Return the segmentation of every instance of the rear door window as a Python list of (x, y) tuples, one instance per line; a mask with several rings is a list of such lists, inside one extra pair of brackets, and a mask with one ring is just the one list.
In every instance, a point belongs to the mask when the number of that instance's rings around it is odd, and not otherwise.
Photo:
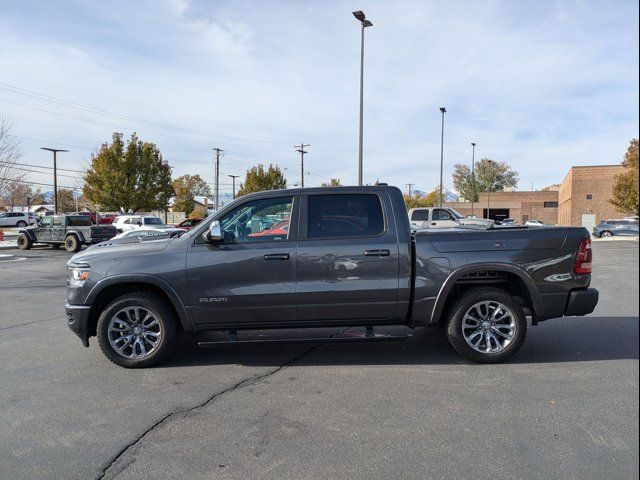
[(381, 235), (385, 229), (382, 207), (379, 197), (374, 194), (334, 194), (332, 195), (312, 195), (308, 197), (307, 228), (307, 238), (365, 237)]
[(414, 221), (428, 221), (429, 219), (429, 211), (427, 210), (420, 210), (412, 212), (412, 216), (411, 220)]

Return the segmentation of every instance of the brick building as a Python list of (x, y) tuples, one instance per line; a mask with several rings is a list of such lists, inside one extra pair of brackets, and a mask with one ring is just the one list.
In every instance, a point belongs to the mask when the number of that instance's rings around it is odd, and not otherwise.
[(609, 202), (611, 196), (616, 175), (623, 172), (623, 167), (619, 165), (606, 165), (604, 166), (580, 166), (571, 168), (559, 188), (559, 207), (558, 224), (568, 226), (584, 226), (589, 227), (598, 223), (603, 219), (621, 217), (625, 215)]
[(609, 201), (611, 197), (616, 175), (624, 170), (620, 165), (606, 165), (604, 166), (573, 166), (560, 185), (555, 185), (544, 191), (516, 191), (492, 192), (488, 196), (486, 192), (479, 192), (479, 202), (475, 203), (473, 210), (470, 202), (445, 202), (444, 205), (453, 208), (462, 214), (498, 220), (512, 218), (521, 223), (531, 220), (540, 220), (548, 224), (557, 224), (567, 226), (586, 226), (589, 230), (603, 219), (624, 217), (626, 213), (617, 211)]

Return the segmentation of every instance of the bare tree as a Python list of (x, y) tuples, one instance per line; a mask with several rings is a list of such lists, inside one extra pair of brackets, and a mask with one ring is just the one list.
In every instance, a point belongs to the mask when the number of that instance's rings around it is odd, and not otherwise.
[(8, 194), (7, 190), (10, 184), (23, 180), (24, 176), (24, 172), (18, 169), (19, 161), (22, 156), (18, 139), (11, 134), (13, 126), (10, 120), (5, 116), (0, 113), (0, 196)]

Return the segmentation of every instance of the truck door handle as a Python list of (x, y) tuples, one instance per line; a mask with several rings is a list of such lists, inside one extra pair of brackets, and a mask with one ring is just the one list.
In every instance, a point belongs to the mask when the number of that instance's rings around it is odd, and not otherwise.
[(390, 250), (386, 249), (376, 249), (372, 250), (365, 250), (364, 255), (367, 256), (389, 256), (390, 254)]
[(283, 253), (281, 254), (265, 254), (264, 256), (264, 260), (289, 260), (290, 257), (288, 253)]
[(436, 222), (432, 222), (431, 224), (432, 226), (436, 226)]

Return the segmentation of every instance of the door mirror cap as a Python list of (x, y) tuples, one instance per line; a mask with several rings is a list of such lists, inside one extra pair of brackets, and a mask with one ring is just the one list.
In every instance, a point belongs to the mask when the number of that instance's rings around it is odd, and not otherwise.
[(217, 219), (211, 222), (208, 230), (205, 234), (205, 238), (207, 242), (212, 243), (218, 243), (222, 242), (223, 238), (220, 223)]

